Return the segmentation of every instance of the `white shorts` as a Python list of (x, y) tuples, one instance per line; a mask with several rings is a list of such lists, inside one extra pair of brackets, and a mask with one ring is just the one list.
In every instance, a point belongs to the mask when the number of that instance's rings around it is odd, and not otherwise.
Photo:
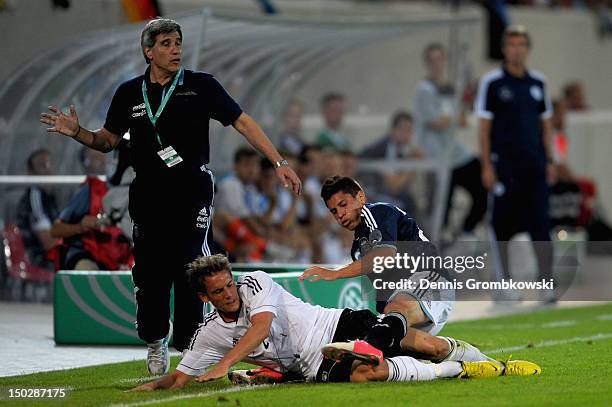
[(399, 289), (394, 291), (387, 301), (387, 303), (391, 302), (398, 294), (403, 293), (415, 298), (418, 302), (423, 312), (428, 317), (429, 322), (413, 326), (415, 328), (436, 336), (441, 331), (448, 319), (454, 307), (455, 301), (454, 290), (446, 289), (411, 290), (403, 289)]

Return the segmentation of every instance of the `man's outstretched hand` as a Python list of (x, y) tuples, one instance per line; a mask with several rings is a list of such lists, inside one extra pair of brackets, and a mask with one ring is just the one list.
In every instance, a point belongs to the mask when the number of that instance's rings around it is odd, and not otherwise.
[(318, 266), (314, 266), (305, 270), (302, 275), (299, 276), (299, 280), (302, 281), (308, 279), (309, 282), (313, 282), (321, 280), (331, 281), (337, 279), (337, 272), (334, 270), (327, 269), (323, 267)]
[(77, 114), (74, 105), (70, 105), (70, 115), (64, 114), (61, 110), (54, 106), (49, 106), (48, 109), (50, 113), (41, 113), (40, 118), (41, 122), (52, 127), (45, 129), (49, 132), (54, 132), (73, 138), (78, 134), (80, 127)]
[(225, 377), (229, 372), (229, 368), (221, 364), (217, 364), (215, 367), (203, 375), (198, 376), (195, 380), (201, 383), (215, 380), (221, 378)]

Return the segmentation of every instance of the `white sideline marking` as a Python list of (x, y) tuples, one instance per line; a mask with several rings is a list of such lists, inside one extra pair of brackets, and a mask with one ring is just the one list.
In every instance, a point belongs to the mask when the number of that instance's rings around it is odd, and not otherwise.
[(597, 320), (612, 320), (612, 314), (604, 314), (596, 317)]
[(115, 382), (117, 384), (133, 383), (137, 383), (151, 381), (157, 379), (158, 379), (163, 376), (157, 376), (151, 375), (153, 376), (144, 376), (133, 378), (127, 378), (121, 379)]
[(231, 393), (243, 391), (247, 391), (274, 386), (269, 384), (261, 384), (263, 385), (251, 386), (235, 386), (217, 390), (190, 394), (179, 395), (171, 397), (157, 399), (131, 403), (112, 404), (111, 407), (131, 407), (151, 405), (187, 399), (211, 396), (210, 395)]
[(574, 320), (562, 320), (558, 321), (555, 321), (547, 323), (541, 325), (542, 328), (553, 328), (566, 327), (576, 325), (577, 322)]
[(483, 351), (486, 354), (490, 353), (492, 354), (506, 352), (510, 352), (527, 349), (528, 348), (535, 348), (548, 347), (567, 344), (572, 343), (586, 341), (592, 341), (608, 339), (612, 339), (612, 333), (600, 333), (590, 336), (579, 337), (575, 337), (559, 340), (548, 340), (533, 344), (534, 345), (524, 345), (514, 346), (503, 348), (492, 349)]

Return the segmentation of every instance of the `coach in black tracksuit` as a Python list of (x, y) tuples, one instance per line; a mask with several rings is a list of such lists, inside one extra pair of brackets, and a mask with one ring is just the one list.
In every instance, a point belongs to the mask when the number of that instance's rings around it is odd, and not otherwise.
[(115, 147), (125, 132), (129, 131), (134, 154), (134, 166), (137, 176), (130, 188), (130, 213), (134, 221), (135, 265), (133, 272), (137, 304), (137, 325), (139, 337), (149, 344), (165, 337), (169, 330), (169, 307), (170, 289), (174, 283), (175, 294), (174, 347), (181, 352), (185, 348), (202, 318), (202, 303), (190, 289), (184, 275), (185, 265), (199, 255), (211, 255), (214, 176), (206, 166), (209, 162), (209, 119), (215, 119), (225, 126), (232, 125), (255, 147), (274, 163), (281, 182), (299, 194), (301, 182), (260, 128), (228, 94), (211, 74), (186, 70), (181, 67), (182, 35), (180, 26), (172, 20), (158, 19), (149, 22), (142, 32), (141, 43), (144, 56), (149, 66), (145, 73), (120, 85), (113, 97), (103, 129), (92, 131), (80, 127), (74, 106), (67, 116), (54, 107), (41, 115), (41, 121), (52, 126), (49, 131), (59, 132), (95, 149), (107, 152)]
[[(548, 182), (554, 178), (550, 140), (552, 135), (550, 120), (552, 109), (544, 77), (536, 72), (525, 68), (525, 62), (530, 46), (529, 36), (522, 26), (510, 26), (504, 35), (503, 50), (505, 57), (503, 66), (486, 74), (481, 81), (476, 103), (476, 112), (479, 118), (483, 184), (494, 195), (492, 213), (492, 224), (498, 242), (508, 241), (518, 232), (527, 231), (534, 242), (550, 242), (548, 204)], [(537, 251), (540, 278), (550, 278), (552, 250), (550, 244), (540, 244)], [(506, 245), (500, 244), (504, 278), (509, 278)]]

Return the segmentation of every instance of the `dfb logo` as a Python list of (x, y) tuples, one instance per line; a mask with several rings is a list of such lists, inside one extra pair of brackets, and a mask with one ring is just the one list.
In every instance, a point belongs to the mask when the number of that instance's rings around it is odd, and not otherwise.
[(362, 292), (361, 285), (356, 282), (352, 281), (345, 284), (340, 292), (339, 297), (338, 307), (342, 309), (345, 308), (358, 309), (362, 309), (367, 308), (367, 304), (365, 304), (362, 298)]

